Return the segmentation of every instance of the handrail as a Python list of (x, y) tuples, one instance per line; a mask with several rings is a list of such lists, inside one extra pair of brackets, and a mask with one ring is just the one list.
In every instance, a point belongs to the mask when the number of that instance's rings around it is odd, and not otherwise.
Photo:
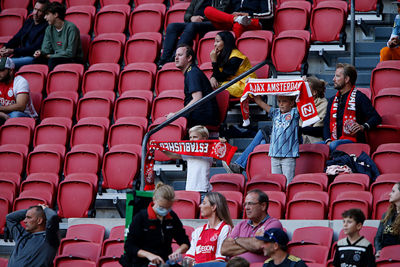
[[(195, 108), (200, 105), (208, 101), (219, 93), (260, 68), (269, 63), (268, 59), (263, 61), (235, 78), (202, 98), (198, 101), (191, 105), (185, 107), (176, 113), (171, 117), (166, 119), (166, 120), (149, 131), (145, 134), (142, 143), (141, 169), (140, 191), (144, 189), (144, 166), (146, 157), (147, 149), (147, 143), (150, 136), (156, 132), (160, 130), (169, 124), (182, 116), (187, 114)], [(132, 189), (135, 190), (135, 188)]]

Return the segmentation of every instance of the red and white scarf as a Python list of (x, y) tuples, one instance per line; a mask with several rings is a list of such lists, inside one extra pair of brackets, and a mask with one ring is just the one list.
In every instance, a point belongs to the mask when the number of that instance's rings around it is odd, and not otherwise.
[[(343, 120), (342, 133), (340, 139), (345, 139), (350, 140), (354, 142), (357, 142), (356, 136), (352, 134), (350, 130), (352, 125), (356, 122), (356, 94), (357, 90), (353, 87), (349, 93), (347, 98), (344, 112), (343, 116)], [(339, 103), (338, 102), (339, 91), (338, 91), (333, 101), (330, 112), (330, 126), (331, 140), (337, 140), (337, 111)]]
[(249, 94), (254, 95), (274, 95), (297, 96), (296, 102), (298, 111), (303, 122), (303, 127), (311, 125), (319, 121), (320, 120), (314, 103), (310, 87), (309, 87), (308, 83), (301, 79), (288, 80), (276, 79), (250, 79), (247, 83), (243, 94), (241, 98), (241, 102), (247, 101)]
[(145, 183), (144, 190), (154, 190), (154, 156), (155, 150), (168, 151), (176, 154), (193, 156), (206, 157), (210, 157), (221, 160), (225, 161), (229, 165), (230, 162), (238, 147), (232, 146), (228, 143), (222, 143), (217, 140), (198, 140), (196, 141), (179, 141), (161, 142), (151, 141), (146, 157), (144, 169)]

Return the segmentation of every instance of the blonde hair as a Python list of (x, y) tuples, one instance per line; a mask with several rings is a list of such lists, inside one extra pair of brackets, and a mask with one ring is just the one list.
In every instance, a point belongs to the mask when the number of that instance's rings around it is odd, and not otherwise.
[(156, 199), (164, 199), (168, 201), (173, 201), (175, 197), (175, 195), (173, 187), (169, 185), (167, 185), (161, 182), (158, 182), (156, 186), (153, 194), (153, 198)]
[(233, 227), (233, 223), (230, 214), (227, 202), (225, 196), (217, 192), (210, 192), (206, 194), (207, 198), (212, 206), (215, 205), (216, 207), (216, 214), (218, 218), (226, 223), (232, 227)]
[(192, 132), (196, 132), (200, 134), (203, 138), (208, 139), (209, 137), (209, 133), (208, 129), (204, 126), (200, 125), (196, 125), (189, 129), (189, 135)]
[[(396, 213), (396, 205), (393, 203), (392, 202), (389, 206), (385, 216), (382, 220), (381, 222), (385, 224), (389, 221), (392, 216)], [(397, 214), (397, 215), (392, 224), (393, 232), (394, 235), (399, 236), (400, 234), (400, 214)], [(394, 184), (397, 185), (397, 188), (400, 192), (400, 182), (398, 182)]]

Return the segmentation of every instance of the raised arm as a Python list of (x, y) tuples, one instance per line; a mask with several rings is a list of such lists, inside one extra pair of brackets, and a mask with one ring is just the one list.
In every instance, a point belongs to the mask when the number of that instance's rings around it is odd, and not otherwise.
[(27, 209), (22, 209), (24, 210), (19, 210), (11, 213), (6, 216), (6, 225), (13, 239), (15, 240), (22, 236), (25, 231), (25, 230), (20, 223), (21, 221), (25, 219)]
[(254, 100), (258, 106), (264, 110), (268, 113), (270, 112), (271, 106), (266, 103), (262, 100), (261, 96), (254, 96)]

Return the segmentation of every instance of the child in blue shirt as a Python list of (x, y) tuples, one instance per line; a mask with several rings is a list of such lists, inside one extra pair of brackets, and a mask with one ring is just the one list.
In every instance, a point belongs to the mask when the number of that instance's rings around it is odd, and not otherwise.
[(295, 174), (296, 158), (299, 157), (299, 147), (298, 128), (300, 116), (295, 105), (296, 96), (286, 96), (278, 95), (277, 98), (279, 108), (274, 108), (265, 103), (260, 96), (255, 96), (254, 99), (257, 104), (264, 110), (269, 113), (269, 116), (272, 120), (273, 124), (270, 144), (269, 155), (271, 158), (271, 172), (274, 174), (284, 174), (287, 179), (287, 185), (291, 182)]

